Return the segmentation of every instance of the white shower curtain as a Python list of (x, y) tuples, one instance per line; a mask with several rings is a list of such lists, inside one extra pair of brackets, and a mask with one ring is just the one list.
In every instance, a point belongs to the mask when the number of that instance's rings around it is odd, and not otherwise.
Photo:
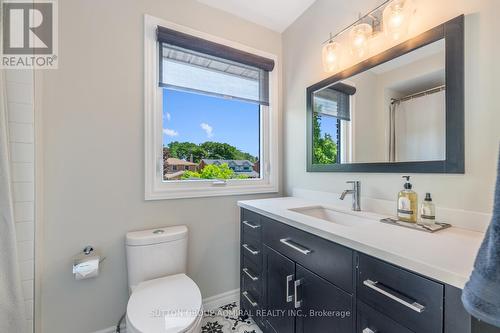
[(446, 124), (445, 101), (445, 91), (441, 91), (398, 103), (394, 112), (395, 116), (394, 122), (395, 128), (395, 161), (432, 161), (445, 159), (446, 145)]
[(12, 196), (9, 163), (9, 153), (8, 149), (6, 97), (5, 89), (6, 89), (4, 70), (0, 69), (0, 332), (11, 333), (22, 333), (27, 332), (27, 324), (25, 314), (25, 309), (21, 283), (20, 272), (17, 257), (16, 235), (13, 211)]

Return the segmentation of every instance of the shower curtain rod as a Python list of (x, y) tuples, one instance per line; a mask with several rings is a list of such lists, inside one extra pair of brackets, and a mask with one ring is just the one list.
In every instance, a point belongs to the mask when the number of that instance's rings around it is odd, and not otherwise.
[(410, 100), (414, 98), (432, 94), (435, 93), (445, 90), (446, 90), (446, 85), (441, 85), (436, 87), (429, 89), (416, 93), (397, 99), (392, 98), (390, 103), (393, 103), (405, 101)]

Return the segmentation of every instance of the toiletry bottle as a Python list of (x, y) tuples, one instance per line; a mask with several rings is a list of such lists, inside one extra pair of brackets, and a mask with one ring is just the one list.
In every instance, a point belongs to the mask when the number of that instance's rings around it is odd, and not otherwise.
[(421, 222), (424, 224), (434, 224), (435, 222), (435, 206), (433, 202), (432, 201), (431, 194), (426, 192), (426, 196), (420, 207), (420, 212)]
[(418, 205), (418, 200), (417, 193), (412, 190), (412, 185), (409, 181), (411, 176), (402, 176), (407, 179), (403, 190), (399, 192), (398, 196), (398, 200), (397, 215), (399, 220), (406, 222), (416, 223), (417, 221), (418, 213), (417, 209)]

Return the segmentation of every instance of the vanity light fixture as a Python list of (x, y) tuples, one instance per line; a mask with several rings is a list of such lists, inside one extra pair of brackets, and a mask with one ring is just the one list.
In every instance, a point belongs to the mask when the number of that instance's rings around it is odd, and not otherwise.
[(338, 69), (340, 64), (341, 54), (341, 47), (340, 43), (331, 40), (324, 45), (322, 51), (323, 67), (326, 72), (332, 72)]
[(408, 32), (409, 25), (411, 16), (413, 13), (413, 8), (411, 0), (394, 0), (387, 5), (383, 12), (383, 17), (384, 31), (386, 35), (394, 40), (398, 40), (405, 36)]
[(342, 46), (340, 42), (335, 40), (340, 36), (349, 31), (349, 41), (351, 53), (359, 59), (366, 57), (369, 53), (371, 38), (384, 30), (386, 38), (391, 42), (404, 38), (408, 31), (412, 15), (415, 11), (412, 0), (387, 0), (375, 9), (363, 16), (360, 15), (359, 19), (333, 36), (330, 32), (330, 38), (323, 43), (322, 54), (322, 61), (325, 72), (334, 72), (341, 68), (342, 50)]
[(371, 24), (366, 23), (361, 23), (352, 27), (350, 34), (351, 52), (359, 58), (363, 58), (368, 52), (369, 46), (369, 41), (373, 33), (373, 29)]

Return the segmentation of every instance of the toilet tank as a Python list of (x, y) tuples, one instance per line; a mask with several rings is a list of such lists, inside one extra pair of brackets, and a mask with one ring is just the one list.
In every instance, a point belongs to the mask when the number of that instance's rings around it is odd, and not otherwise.
[(187, 226), (173, 226), (171, 227), (158, 228), (147, 230), (130, 232), (126, 234), (126, 245), (127, 267), (129, 290), (131, 293), (137, 285), (144, 281), (167, 276), (186, 272), (187, 258), (187, 252), (188, 230)]

